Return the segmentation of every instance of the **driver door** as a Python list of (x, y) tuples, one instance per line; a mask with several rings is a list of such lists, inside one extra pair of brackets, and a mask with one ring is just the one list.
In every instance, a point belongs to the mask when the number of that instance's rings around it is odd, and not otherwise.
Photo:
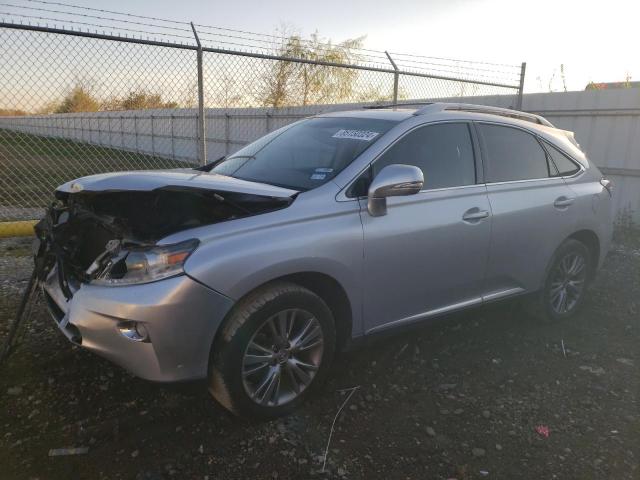
[(365, 332), (368, 333), (409, 323), (467, 306), (481, 303), (490, 239), (491, 212), (485, 185), (479, 182), (481, 169), (476, 165), (474, 143), (469, 123), (436, 123), (418, 127), (405, 134), (372, 164), (374, 177), (384, 167), (391, 164), (405, 164), (414, 165), (422, 169), (425, 181), (423, 190), (412, 196), (387, 198), (387, 215), (374, 217), (368, 213), (366, 199), (362, 201), (361, 216), (364, 232), (363, 295), (364, 303), (363, 308)]

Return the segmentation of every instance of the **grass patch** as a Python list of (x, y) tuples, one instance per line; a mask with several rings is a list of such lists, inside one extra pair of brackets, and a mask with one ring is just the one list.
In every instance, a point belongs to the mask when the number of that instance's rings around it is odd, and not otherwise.
[(152, 169), (182, 168), (196, 165), (162, 157), (133, 152), (65, 139), (39, 136), (0, 129), (0, 186), (3, 192), (0, 202), (1, 206), (29, 208), (45, 207), (51, 199), (51, 194), (57, 186), (75, 178), (93, 174), (117, 171)]

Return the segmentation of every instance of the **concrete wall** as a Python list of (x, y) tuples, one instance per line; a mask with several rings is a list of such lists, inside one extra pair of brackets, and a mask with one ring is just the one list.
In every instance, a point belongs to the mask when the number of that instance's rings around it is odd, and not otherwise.
[[(525, 94), (523, 104), (524, 110), (542, 114), (558, 127), (575, 132), (577, 141), (591, 159), (615, 182), (617, 211), (630, 210), (636, 222), (640, 222), (640, 89), (618, 89), (571, 92)], [(197, 162), (197, 111), (192, 109), (107, 112), (19, 117), (0, 117), (0, 127), (38, 135), (60, 137), (193, 162)], [(279, 109), (206, 109), (207, 158), (212, 160), (235, 151), (247, 143), (275, 129), (309, 115), (321, 112), (359, 108), (362, 104), (298, 107)], [(513, 102), (513, 96), (492, 96), (451, 99), (455, 101), (510, 107)]]
[[(135, 152), (160, 156), (193, 163), (198, 161), (198, 142), (197, 109), (161, 109), (112, 112), (98, 112), (0, 117), (0, 129), (6, 129), (40, 136), (62, 138)], [(207, 150), (207, 159), (212, 160), (233, 152), (267, 133), (297, 120), (323, 112), (361, 108), (363, 104), (343, 104), (339, 105), (320, 105), (274, 109), (264, 108), (205, 109)]]

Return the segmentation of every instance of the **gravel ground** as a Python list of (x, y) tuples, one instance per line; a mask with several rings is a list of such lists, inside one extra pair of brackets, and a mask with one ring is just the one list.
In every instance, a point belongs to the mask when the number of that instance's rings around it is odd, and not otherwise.
[[(201, 382), (169, 386), (147, 383), (66, 342), (40, 306), (31, 316), (23, 343), (0, 371), (0, 479), (195, 479), (286, 478), (519, 479), (640, 479), (640, 376), (640, 250), (618, 247), (611, 252), (583, 312), (572, 322), (541, 326), (512, 306), (478, 309), (393, 336), (381, 338), (337, 359), (330, 379), (316, 399), (288, 418), (254, 425), (234, 418), (213, 402)], [(21, 243), (10, 249), (0, 244), (0, 329), (5, 328), (30, 270)], [(358, 386), (336, 423), (329, 450), (326, 472), (321, 471), (332, 420), (348, 394), (339, 390)], [(49, 457), (51, 448), (88, 447), (87, 454)]]

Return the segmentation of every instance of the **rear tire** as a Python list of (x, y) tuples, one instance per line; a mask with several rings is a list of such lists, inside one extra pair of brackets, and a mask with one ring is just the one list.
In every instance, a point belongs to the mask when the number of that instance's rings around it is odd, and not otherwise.
[(308, 398), (326, 378), (335, 351), (336, 339), (334, 319), (329, 308), (321, 298), (307, 289), (295, 284), (286, 282), (275, 282), (259, 288), (240, 301), (231, 312), (213, 346), (210, 365), (209, 389), (214, 398), (226, 408), (238, 416), (255, 419), (266, 419), (289, 414)]
[(543, 287), (540, 291), (530, 297), (525, 303), (525, 307), (528, 313), (537, 319), (546, 323), (561, 321), (573, 317), (583, 305), (594, 267), (593, 260), (588, 248), (581, 242), (573, 239), (568, 239), (560, 245), (553, 256), (547, 271)]

